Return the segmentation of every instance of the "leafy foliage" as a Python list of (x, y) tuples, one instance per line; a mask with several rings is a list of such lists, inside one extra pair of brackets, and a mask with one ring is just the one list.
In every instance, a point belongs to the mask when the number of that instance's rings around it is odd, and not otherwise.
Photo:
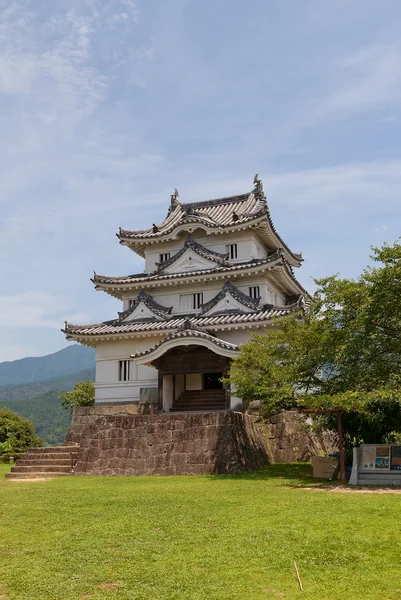
[(43, 441), (36, 434), (32, 422), (26, 419), (6, 408), (0, 408), (0, 456), (5, 455), (18, 455), (24, 452), (29, 447), (38, 447), (43, 446)]
[(76, 384), (73, 390), (65, 393), (60, 396), (62, 400), (62, 405), (67, 408), (72, 412), (74, 406), (90, 406), (94, 404), (95, 398), (95, 392), (94, 385), (93, 381), (86, 381), (84, 382), (80, 382)]
[(63, 442), (71, 422), (71, 416), (60, 403), (60, 396), (63, 392), (72, 390), (77, 383), (94, 377), (94, 368), (40, 382), (6, 386), (0, 387), (0, 405), (9, 408), (23, 417), (31, 420), (38, 435), (48, 444), (57, 445)]
[[(391, 441), (401, 434), (401, 244), (397, 242), (392, 246), (385, 245), (381, 248), (373, 248), (373, 266), (366, 269), (357, 280), (340, 279), (336, 276), (316, 280), (317, 290), (308, 310), (274, 322), (276, 327), (265, 336), (257, 335), (245, 346), (239, 358), (234, 361), (229, 380), (244, 401), (263, 400), (267, 415), (284, 408), (301, 407), (319, 410), (340, 409), (345, 412), (343, 421), (348, 447), (353, 443)], [(332, 425), (330, 416), (324, 420)]]
[(60, 405), (60, 395), (63, 390), (51, 390), (46, 392), (28, 400), (16, 401), (7, 401), (7, 407), (16, 412), (23, 417), (31, 420), (35, 428), (36, 433), (49, 445), (58, 445), (63, 443), (68, 429), (71, 423), (71, 415)]

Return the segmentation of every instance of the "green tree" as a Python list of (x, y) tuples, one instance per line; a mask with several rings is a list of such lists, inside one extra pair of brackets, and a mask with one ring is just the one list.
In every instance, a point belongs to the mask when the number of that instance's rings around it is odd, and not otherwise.
[(82, 382), (77, 383), (72, 391), (67, 392), (61, 395), (60, 398), (62, 401), (62, 405), (67, 408), (72, 412), (74, 406), (90, 406), (94, 404), (95, 398), (95, 390), (93, 381), (89, 380), (88, 381)]
[[(346, 444), (350, 447), (353, 443), (394, 441), (401, 432), (401, 244), (397, 242), (392, 246), (385, 245), (381, 248), (373, 248), (373, 266), (369, 267), (355, 280), (340, 279), (337, 275), (315, 281), (317, 290), (309, 306), (288, 317), (275, 321), (274, 326), (265, 336), (257, 335), (243, 347), (241, 355), (233, 363), (229, 380), (246, 402), (254, 400), (262, 401), (267, 416), (283, 408), (300, 407), (318, 409), (342, 409)], [(323, 420), (334, 427), (332, 419), (328, 417)]]
[(10, 455), (17, 456), (23, 453), (30, 447), (39, 447), (44, 445), (43, 440), (36, 435), (32, 422), (26, 419), (6, 408), (0, 408), (0, 457)]

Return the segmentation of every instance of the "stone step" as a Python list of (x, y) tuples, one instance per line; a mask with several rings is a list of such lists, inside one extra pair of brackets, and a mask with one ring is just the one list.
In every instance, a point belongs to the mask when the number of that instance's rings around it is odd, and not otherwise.
[(362, 478), (358, 477), (358, 481), (357, 485), (364, 485), (387, 486), (401, 486), (401, 481), (400, 479), (396, 479), (392, 480), (390, 479), (374, 478)]
[(33, 471), (31, 472), (10, 472), (5, 475), (6, 478), (11, 479), (25, 479), (46, 478), (50, 478), (62, 476), (72, 476), (74, 473), (54, 472), (41, 472)]
[(218, 397), (220, 398), (208, 399), (199, 398), (195, 399), (190, 399), (180, 398), (174, 401), (174, 404), (210, 404), (221, 403), (225, 403), (226, 399), (224, 398)]
[(11, 468), (11, 473), (18, 473), (41, 472), (51, 472), (56, 473), (60, 472), (61, 473), (65, 472), (67, 473), (71, 471), (71, 466), (59, 465), (54, 464), (48, 465), (21, 465), (17, 464)]
[(29, 448), (27, 452), (36, 454), (39, 453), (46, 453), (44, 454), (53, 453), (57, 453), (68, 454), (71, 452), (78, 452), (79, 448), (77, 444), (73, 446), (54, 446), (34, 448)]
[(195, 397), (202, 397), (206, 398), (215, 397), (220, 397), (225, 396), (225, 392), (224, 390), (218, 391), (220, 390), (214, 390), (210, 392), (204, 390), (200, 390), (198, 391), (188, 391), (184, 392), (179, 396), (182, 397), (190, 398)]
[(32, 453), (28, 452), (23, 455), (17, 460), (26, 460), (24, 459), (33, 460), (71, 460), (71, 455), (74, 460), (78, 457), (78, 452), (70, 453)]
[(194, 406), (189, 406), (175, 407), (173, 406), (170, 410), (170, 412), (189, 412), (187, 411), (194, 412), (213, 412), (218, 411), (227, 410), (226, 406), (220, 405), (212, 407)]
[(226, 406), (226, 402), (212, 402), (205, 404), (207, 403), (199, 402), (190, 402), (192, 403), (186, 402), (174, 402), (173, 404), (173, 408), (182, 408), (187, 406), (191, 406), (193, 407), (197, 406), (201, 406), (204, 408), (214, 408), (217, 406), (222, 406), (222, 407)]
[(211, 396), (205, 397), (200, 395), (195, 397), (190, 396), (186, 397), (181, 395), (180, 397), (175, 400), (176, 401), (183, 401), (187, 402), (198, 401), (210, 402), (217, 401), (221, 401), (225, 400), (226, 397), (222, 395)]
[[(42, 457), (40, 458), (25, 456), (17, 461), (18, 466), (24, 466), (47, 465), (51, 465), (55, 464), (61, 466), (71, 466), (71, 459), (67, 457), (58, 458), (58, 457), (50, 459)], [(73, 462), (77, 462), (74, 459)]]

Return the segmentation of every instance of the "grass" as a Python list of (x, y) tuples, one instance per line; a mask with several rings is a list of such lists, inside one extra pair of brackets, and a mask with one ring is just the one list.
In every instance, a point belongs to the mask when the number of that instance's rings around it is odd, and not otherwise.
[[(308, 598), (319, 600), (401, 600), (401, 525), (400, 496), (387, 494), (368, 494), (324, 493), (302, 488), (322, 484), (311, 480), (307, 465), (272, 465), (260, 472), (249, 475), (209, 477), (98, 477), (66, 477), (43, 482), (17, 483), (0, 478), (0, 600), (134, 599), (139, 600), (251, 600)], [(299, 590), (293, 564), (298, 564), (305, 592)], [(0, 464), (0, 477), (9, 469)]]

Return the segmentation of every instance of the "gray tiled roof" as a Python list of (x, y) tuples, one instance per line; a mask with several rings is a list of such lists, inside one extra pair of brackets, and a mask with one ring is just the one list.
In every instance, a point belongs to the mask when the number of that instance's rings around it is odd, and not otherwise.
[(182, 248), (176, 253), (168, 259), (160, 263), (156, 263), (158, 267), (157, 272), (161, 272), (162, 271), (175, 262), (189, 249), (193, 250), (195, 253), (204, 258), (215, 262), (222, 266), (229, 266), (230, 264), (228, 260), (228, 253), (224, 254), (213, 251), (196, 242), (189, 234)]
[(138, 352), (130, 356), (133, 358), (141, 358), (150, 354), (169, 341), (188, 338), (198, 338), (207, 340), (219, 348), (234, 351), (239, 351), (241, 347), (216, 337), (205, 331), (193, 326), (188, 326), (184, 323), (183, 327), (177, 331), (169, 335), (164, 339), (159, 342), (152, 347), (144, 351)]
[(129, 246), (136, 250), (139, 254), (144, 255), (144, 244), (154, 241), (171, 239), (174, 235), (176, 228), (182, 225), (196, 226), (196, 224), (203, 225), (209, 230), (216, 232), (233, 231), (239, 230), (247, 226), (260, 229), (261, 234), (265, 234), (270, 242), (278, 247), (282, 247), (288, 255), (289, 261), (295, 266), (299, 266), (302, 261), (302, 255), (292, 252), (279, 235), (273, 223), (263, 190), (263, 183), (259, 179), (254, 189), (250, 192), (239, 195), (217, 199), (190, 203), (180, 203), (176, 195), (172, 195), (172, 201), (166, 218), (158, 225), (154, 225), (152, 229), (138, 230), (130, 230), (121, 228), (117, 236), (121, 243)]
[(192, 316), (186, 315), (173, 317), (167, 320), (161, 321), (141, 322), (133, 321), (126, 323), (122, 323), (118, 320), (109, 321), (95, 324), (85, 325), (65, 324), (65, 328), (62, 330), (70, 339), (81, 338), (95, 338), (105, 336), (122, 335), (134, 333), (144, 333), (173, 331), (183, 327), (186, 321), (190, 321), (192, 325), (198, 328), (205, 328), (212, 331), (216, 328), (227, 325), (240, 326), (256, 326), (261, 325), (275, 318), (287, 315), (300, 307), (300, 300), (291, 306), (274, 307), (270, 306), (265, 306), (256, 312), (250, 313), (204, 316)]
[(286, 264), (288, 270), (292, 273), (291, 267), (285, 261), (282, 255), (282, 251), (280, 249), (265, 258), (255, 259), (242, 263), (237, 263), (226, 266), (224, 265), (207, 269), (180, 272), (176, 273), (163, 273), (158, 271), (151, 273), (142, 273), (125, 276), (105, 276), (95, 273), (92, 280), (95, 285), (116, 285), (135, 284), (144, 282), (148, 283), (171, 279), (184, 279), (192, 277), (221, 273), (229, 275), (233, 273), (251, 268), (257, 266), (267, 265), (271, 263)]
[(264, 213), (267, 209), (265, 199), (251, 192), (245, 194), (218, 199), (192, 203), (181, 203), (177, 202), (169, 211), (167, 216), (156, 228), (143, 230), (130, 230), (120, 229), (118, 236), (121, 239), (151, 240), (159, 238), (173, 231), (177, 225), (185, 223), (194, 223), (201, 222), (213, 228), (226, 227), (233, 224), (237, 225), (248, 221)]

